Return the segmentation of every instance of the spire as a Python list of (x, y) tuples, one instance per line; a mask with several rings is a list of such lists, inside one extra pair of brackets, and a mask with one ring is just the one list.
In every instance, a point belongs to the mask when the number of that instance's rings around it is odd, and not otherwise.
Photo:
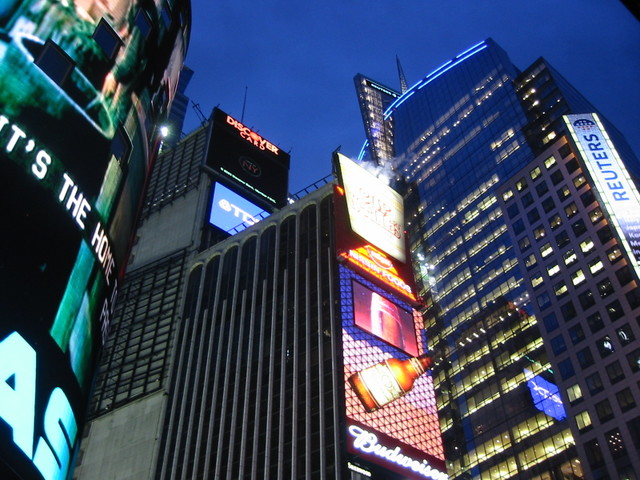
[(401, 93), (405, 93), (406, 92), (408, 88), (406, 78), (404, 73), (398, 56), (396, 54), (396, 60), (399, 78), (400, 80)]

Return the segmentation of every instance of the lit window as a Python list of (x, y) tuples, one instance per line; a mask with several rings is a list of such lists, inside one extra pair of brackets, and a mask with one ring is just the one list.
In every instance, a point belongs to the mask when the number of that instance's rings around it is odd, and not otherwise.
[(531, 254), (525, 258), (525, 265), (527, 269), (529, 269), (533, 267), (537, 262), (537, 260), (534, 254)]
[(598, 258), (595, 259), (588, 264), (591, 274), (594, 275), (600, 271), (604, 268), (602, 261)]
[(580, 243), (580, 248), (582, 252), (586, 254), (587, 253), (591, 251), (595, 246), (593, 242), (589, 237), (588, 239), (587, 239)]
[(632, 342), (635, 338), (634, 334), (629, 325), (630, 324), (626, 324), (616, 330), (617, 335), (619, 340), (622, 345), (626, 345)]
[(565, 207), (565, 213), (568, 219), (572, 217), (579, 212), (576, 204), (574, 203), (576, 202), (573, 202), (571, 203)]
[(565, 185), (557, 191), (557, 194), (560, 200), (561, 201), (562, 201), (569, 197), (571, 193), (570, 189)]
[(557, 228), (562, 224), (562, 220), (560, 216), (561, 215), (555, 214), (550, 220), (550, 225), (552, 230)]
[(599, 206), (595, 208), (595, 209), (590, 212), (589, 213), (589, 217), (592, 223), (594, 224), (604, 218), (603, 213)]
[(578, 189), (586, 183), (586, 179), (584, 175), (582, 174), (581, 174), (574, 178), (573, 182), (576, 189)]
[(513, 191), (514, 190), (508, 189), (503, 193), (502, 197), (505, 202), (512, 198), (514, 194)]
[(536, 276), (532, 278), (531, 283), (532, 283), (532, 287), (535, 288), (541, 284), (542, 284), (543, 280), (542, 276), (540, 275), (536, 275)]
[(556, 165), (557, 161), (556, 163), (555, 157), (551, 156), (544, 160), (544, 166), (548, 169), (549, 169), (555, 165)]
[(599, 340), (598, 340), (597, 344), (599, 352), (602, 357), (608, 356), (610, 354), (614, 352), (614, 346), (612, 342), (610, 337), (607, 335)]
[(545, 258), (553, 252), (553, 250), (550, 243), (548, 242), (541, 246), (540, 248), (540, 253), (543, 258)]
[(622, 258), (622, 253), (621, 249), (617, 246), (613, 247), (607, 251), (607, 256), (611, 264), (612, 264), (618, 261)]
[(558, 298), (562, 296), (568, 292), (568, 288), (565, 282), (563, 281), (556, 284), (555, 283), (554, 290), (555, 294)]
[(591, 427), (592, 423), (590, 416), (587, 410), (586, 410), (576, 414), (575, 419), (578, 430), (582, 431), (586, 430)]
[(515, 186), (518, 191), (521, 191), (527, 188), (527, 183), (524, 177), (517, 181)]
[(521, 251), (525, 251), (526, 249), (530, 248), (531, 244), (529, 237), (524, 237), (518, 242)]
[(547, 272), (550, 278), (554, 276), (560, 272), (560, 266), (555, 262), (553, 263), (547, 267)]
[(571, 404), (573, 404), (580, 400), (583, 396), (579, 384), (575, 384), (567, 388), (566, 393), (567, 391), (567, 397), (568, 397)]
[(576, 254), (574, 249), (569, 249), (563, 254), (563, 258), (566, 266), (567, 265), (568, 266), (572, 264), (576, 261), (577, 261), (577, 254)]
[(541, 238), (545, 237), (546, 233), (546, 232), (543, 226), (540, 226), (534, 229), (534, 236), (536, 240), (540, 240)]
[(586, 280), (584, 273), (581, 269), (580, 269), (575, 272), (571, 274), (571, 279), (574, 286), (576, 286), (580, 284)]
[(531, 179), (534, 180), (540, 176), (541, 175), (541, 171), (540, 167), (536, 166), (533, 170), (532, 169), (529, 173)]

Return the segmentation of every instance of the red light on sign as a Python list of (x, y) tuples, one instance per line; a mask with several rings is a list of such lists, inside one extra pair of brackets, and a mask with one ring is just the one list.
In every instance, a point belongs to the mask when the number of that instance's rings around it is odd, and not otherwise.
[(385, 254), (371, 245), (365, 245), (365, 246), (340, 253), (340, 257), (358, 267), (364, 270), (395, 290), (410, 299), (416, 302), (416, 298), (411, 288), (399, 275), (393, 264)]
[(274, 145), (246, 126), (229, 115), (226, 115), (226, 122), (238, 130), (240, 137), (252, 144), (261, 150), (268, 150), (276, 155), (280, 152), (279, 148)]

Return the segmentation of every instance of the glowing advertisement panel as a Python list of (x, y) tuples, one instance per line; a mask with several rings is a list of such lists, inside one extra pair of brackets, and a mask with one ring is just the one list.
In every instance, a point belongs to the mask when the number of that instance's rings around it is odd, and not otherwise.
[(207, 157), (207, 165), (216, 171), (226, 179), (232, 181), (253, 197), (252, 200), (267, 207), (281, 207), (286, 204), (288, 192), (288, 179), (290, 156), (258, 133), (230, 115), (216, 108), (213, 113), (213, 123), (210, 144)]
[(609, 212), (611, 225), (615, 228), (622, 243), (631, 254), (631, 262), (636, 271), (640, 276), (640, 196), (632, 181), (613, 144), (596, 114), (565, 115), (565, 122), (595, 184), (597, 194), (603, 206)]
[[(412, 310), (410, 306), (347, 268), (340, 266), (342, 332), (347, 430), (346, 434), (348, 449), (357, 459), (366, 461), (400, 474), (407, 478), (442, 480), (447, 479), (445, 462), (432, 378), (429, 372), (422, 368), (416, 357), (395, 346), (390, 341), (370, 332), (358, 318), (363, 307), (357, 293), (367, 289), (398, 307), (407, 311)], [(400, 374), (408, 372), (415, 375), (400, 380), (394, 388), (402, 390), (384, 400), (377, 397), (378, 404), (371, 408), (364, 403), (360, 393), (356, 390), (359, 380), (371, 387), (374, 376), (384, 377), (386, 371)], [(420, 359), (426, 352), (426, 342), (421, 317), (413, 316), (413, 336), (416, 340), (416, 352)], [(389, 378), (388, 382), (393, 383), (397, 380)]]
[[(0, 242), (0, 478), (59, 479), (69, 478), (86, 414), (86, 407), (98, 356), (105, 342), (145, 183), (157, 144), (153, 124), (167, 114), (185, 52), (180, 27), (167, 25), (153, 0), (100, 2), (85, 0), (59, 2), (10, 0), (0, 6), (0, 179), (0, 210), (4, 227)], [(175, 2), (176, 15), (189, 7)]]
[(539, 375), (534, 375), (529, 369), (524, 369), (525, 376), (535, 407), (546, 414), (555, 419), (560, 421), (566, 418), (566, 411), (562, 402), (557, 385), (547, 381)]
[(214, 189), (211, 205), (209, 223), (229, 233), (237, 233), (255, 224), (268, 215), (263, 209), (255, 205), (236, 193), (219, 183), (216, 183)]
[(404, 206), (402, 196), (396, 192), (364, 168), (340, 153), (337, 153), (337, 161), (345, 193), (348, 213), (351, 229), (365, 240), (401, 262), (406, 262), (404, 222)]

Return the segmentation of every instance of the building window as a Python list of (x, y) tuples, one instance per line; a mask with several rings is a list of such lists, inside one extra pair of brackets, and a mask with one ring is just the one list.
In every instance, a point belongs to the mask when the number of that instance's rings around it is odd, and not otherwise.
[(553, 185), (557, 185), (561, 182), (563, 181), (564, 177), (561, 171), (560, 170), (556, 170), (551, 174), (550, 178), (553, 184)]
[(577, 271), (572, 273), (571, 276), (571, 280), (573, 285), (576, 286), (580, 285), (582, 283), (586, 280), (586, 278), (582, 269), (578, 269)]
[(640, 288), (637, 287), (632, 290), (626, 293), (625, 295), (629, 304), (630, 308), (634, 309), (640, 306)]
[(543, 322), (547, 331), (547, 332), (551, 332), (558, 328), (559, 324), (556, 316), (553, 312), (543, 317)]
[(597, 284), (598, 291), (600, 295), (601, 298), (605, 298), (614, 292), (614, 289), (611, 281), (607, 278), (605, 278), (605, 279)]
[(524, 231), (525, 227), (523, 219), (517, 219), (513, 224), (513, 228), (515, 236), (516, 235), (518, 235)]
[(589, 218), (593, 225), (597, 223), (604, 218), (604, 215), (600, 207), (596, 207), (596, 208), (589, 212)]
[(554, 286), (554, 292), (557, 298), (559, 298), (563, 296), (568, 292), (568, 288), (565, 282), (563, 281), (556, 283)]
[(542, 181), (535, 187), (538, 197), (541, 197), (548, 192), (549, 189), (546, 183), (547, 182)]
[(541, 170), (539, 166), (537, 166), (529, 172), (530, 178), (533, 180), (537, 179), (541, 174)]
[(542, 257), (542, 258), (546, 258), (548, 256), (552, 253), (553, 253), (553, 250), (549, 242), (546, 243), (540, 247), (540, 253)]
[[(596, 200), (596, 198), (592, 190), (590, 188), (580, 195), (580, 197), (581, 201), (584, 207), (586, 207), (591, 204)], [(592, 222), (595, 223), (597, 222)]]
[(585, 335), (581, 325), (578, 324), (568, 329), (569, 336), (571, 340), (574, 345), (580, 342), (585, 339)]
[(576, 254), (574, 249), (568, 249), (563, 255), (563, 259), (566, 265), (568, 266), (572, 264), (576, 261), (577, 261), (577, 254)]
[(561, 306), (561, 312), (564, 320), (567, 321), (572, 320), (576, 315), (576, 311), (574, 306), (572, 302), (570, 301)]
[(601, 357), (604, 358), (614, 352), (614, 346), (611, 339), (610, 335), (606, 335), (599, 339), (596, 343), (599, 352)]
[(591, 469), (596, 469), (602, 467), (604, 464), (604, 458), (597, 439), (594, 439), (585, 443), (586, 456), (588, 460)]
[(623, 379), (624, 379), (624, 373), (620, 364), (619, 361), (616, 360), (605, 368), (606, 371), (611, 384), (614, 384)]
[(527, 269), (531, 269), (532, 267), (536, 265), (537, 261), (535, 254), (531, 253), (533, 254), (531, 254), (525, 258), (525, 265)]
[(616, 276), (621, 286), (623, 286), (627, 284), (633, 280), (633, 275), (629, 267), (625, 265), (623, 267), (616, 271)]
[(585, 380), (589, 392), (593, 395), (603, 390), (604, 388), (600, 375), (597, 372), (593, 374), (586, 377)]
[(515, 202), (507, 207), (507, 213), (509, 218), (511, 219), (517, 215), (518, 215), (519, 211), (519, 208), (517, 204)]
[(607, 256), (611, 264), (613, 264), (620, 260), (622, 257), (622, 252), (620, 248), (617, 245), (607, 250)]
[(598, 273), (603, 270), (604, 266), (602, 262), (599, 257), (596, 257), (596, 258), (588, 263), (589, 270), (591, 274), (595, 276)]
[(521, 202), (524, 208), (526, 208), (532, 204), (533, 204), (534, 200), (532, 194), (529, 192), (526, 193), (521, 196)]
[(582, 368), (586, 368), (594, 364), (594, 360), (591, 351), (588, 346), (576, 352), (576, 357), (579, 363)]
[(557, 162), (553, 156), (551, 156), (544, 160), (544, 165), (546, 169), (549, 169), (556, 165)]
[(552, 262), (547, 268), (547, 274), (551, 277), (555, 276), (556, 275), (560, 272), (560, 267), (557, 262)]
[(540, 309), (542, 310), (550, 306), (551, 305), (551, 301), (549, 296), (548, 293), (544, 292), (537, 297), (537, 302)]
[(583, 175), (585, 174), (581, 174), (579, 175), (573, 179), (573, 183), (577, 191), (578, 190), (585, 184), (586, 184), (586, 177)]
[(627, 360), (630, 367), (633, 372), (636, 372), (640, 370), (640, 347), (629, 354), (627, 356)]
[(573, 158), (565, 164), (568, 173), (571, 174), (576, 171), (579, 167), (579, 165), (576, 159), (574, 158)]
[(570, 243), (570, 238), (567, 232), (565, 231), (562, 232), (555, 236), (556, 244), (560, 249), (561, 249)]
[(531, 280), (532, 287), (535, 289), (536, 288), (543, 283), (543, 279), (542, 275), (538, 274), (534, 276), (533, 276)]
[(578, 413), (575, 418), (576, 424), (579, 431), (582, 432), (586, 431), (591, 428), (592, 422), (588, 411), (584, 410), (584, 411)]
[(581, 219), (572, 224), (572, 229), (576, 238), (577, 238), (584, 234), (587, 230), (586, 226), (583, 220)]
[[(613, 458), (618, 458), (626, 456), (626, 450), (621, 433), (617, 428), (615, 428), (605, 433), (605, 438), (607, 442), (610, 452)], [(631, 478), (626, 476), (625, 478)]]
[(512, 198), (514, 194), (512, 189), (507, 189), (504, 193), (503, 191), (502, 198), (505, 203), (506, 202)]
[(536, 222), (540, 219), (540, 215), (537, 209), (535, 207), (527, 213), (527, 218), (530, 224), (532, 224)]
[(553, 338), (552, 338), (550, 342), (552, 350), (556, 356), (566, 351), (567, 349), (566, 343), (563, 336), (561, 334), (557, 336)]
[(595, 245), (592, 240), (591, 238), (587, 238), (579, 244), (581, 251), (586, 255), (591, 251), (594, 249)]
[(546, 199), (542, 201), (542, 207), (546, 214), (555, 208), (555, 204), (553, 198), (551, 197), (547, 197)]
[(527, 251), (526, 250), (531, 247), (531, 243), (529, 237), (524, 237), (518, 242), (521, 252)]
[(604, 245), (605, 244), (614, 237), (611, 228), (607, 225), (597, 231), (597, 233), (600, 243)]
[(575, 404), (579, 402), (579, 401), (583, 399), (583, 397), (580, 386), (577, 383), (567, 388), (566, 393), (567, 391), (567, 396), (571, 405)]
[(627, 387), (620, 391), (616, 393), (616, 398), (620, 407), (621, 411), (625, 412), (631, 409), (636, 406), (636, 402), (630, 388)]
[(586, 310), (594, 305), (595, 305), (595, 299), (591, 290), (586, 290), (578, 295), (578, 297), (582, 310)]
[(635, 336), (629, 324), (627, 323), (617, 329), (616, 332), (619, 340), (622, 345), (626, 345), (630, 344), (634, 339), (635, 341)]
[(613, 418), (613, 410), (610, 403), (608, 399), (604, 399), (604, 400), (600, 402), (595, 405), (596, 412), (600, 422), (605, 422)]
[(536, 240), (540, 240), (540, 239), (545, 237), (546, 236), (546, 232), (543, 226), (540, 226), (534, 229), (534, 236)]
[(591, 333), (595, 333), (600, 330), (604, 327), (604, 323), (601, 316), (600, 312), (596, 312), (587, 317), (587, 322), (589, 326)]
[(558, 364), (560, 375), (563, 380), (565, 380), (575, 375), (575, 371), (570, 358), (560, 361)]
[(557, 191), (557, 195), (560, 201), (561, 202), (562, 202), (568, 198), (571, 194), (571, 192), (568, 186), (564, 185)]
[(572, 217), (578, 213), (578, 209), (576, 204), (574, 203), (576, 202), (572, 202), (564, 208), (565, 213), (568, 219)]
[(555, 214), (549, 221), (551, 229), (554, 230), (560, 226), (562, 225), (562, 219), (559, 214)]
[(613, 322), (625, 315), (624, 314), (624, 311), (619, 301), (615, 300), (606, 306), (607, 312), (610, 319)]
[(515, 185), (517, 190), (520, 191), (521, 191), (527, 188), (528, 186), (524, 176), (517, 181)]

